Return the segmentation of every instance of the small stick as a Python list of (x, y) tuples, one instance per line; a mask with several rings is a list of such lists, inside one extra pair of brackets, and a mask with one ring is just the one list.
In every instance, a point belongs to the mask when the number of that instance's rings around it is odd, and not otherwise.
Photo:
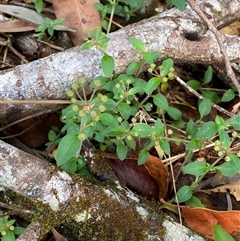
[(69, 100), (0, 100), (0, 104), (22, 104), (20, 105), (25, 104), (71, 104), (71, 101)]
[[(205, 99), (205, 98), (192, 88), (185, 83), (181, 78), (177, 76), (176, 79), (180, 84), (190, 92), (200, 99), (202, 100)], [(234, 115), (234, 114), (221, 107), (220, 106), (213, 103), (212, 102), (212, 107), (213, 107), (219, 111), (225, 114), (230, 117), (233, 117)]]
[(206, 24), (211, 32), (215, 35), (216, 38), (221, 51), (223, 55), (226, 68), (227, 74), (231, 79), (233, 83), (237, 89), (240, 98), (240, 84), (237, 79), (235, 74), (232, 69), (227, 53), (225, 48), (223, 44), (222, 37), (221, 33), (219, 32), (213, 24), (207, 17), (200, 8), (195, 2), (194, 0), (187, 0), (188, 3), (191, 7)]

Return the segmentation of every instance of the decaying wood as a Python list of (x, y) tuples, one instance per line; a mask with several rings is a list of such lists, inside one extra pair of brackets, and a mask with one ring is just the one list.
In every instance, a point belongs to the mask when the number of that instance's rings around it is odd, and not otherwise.
[(183, 240), (192, 240), (203, 241), (204, 239), (185, 228), (174, 222), (162, 213), (157, 204), (149, 201), (141, 200), (132, 192), (118, 183), (111, 183), (99, 182), (88, 179), (82, 179), (73, 175), (72, 176), (45, 161), (24, 152), (10, 145), (0, 141), (0, 186), (12, 191), (20, 196), (16, 201), (12, 200), (11, 205), (18, 208), (24, 205), (21, 197), (25, 197), (25, 205), (33, 211), (39, 212), (35, 217), (35, 221), (30, 224), (23, 235), (18, 238), (18, 240), (31, 241), (38, 240), (55, 225), (56, 226), (70, 222), (73, 227), (77, 227), (76, 233), (78, 240), (119, 240), (161, 240), (165, 241), (179, 240), (182, 231)]
[[(175, 9), (172, 9), (154, 17), (128, 26), (116, 32), (109, 34), (110, 40), (107, 52), (115, 58), (116, 73), (122, 73), (130, 63), (137, 59), (136, 51), (132, 49), (128, 38), (133, 36), (142, 40), (146, 45), (146, 50), (157, 50), (162, 52), (162, 56), (161, 60), (169, 57), (173, 58), (176, 63), (200, 63), (204, 64), (219, 63), (223, 63), (223, 58), (216, 40), (214, 36), (206, 27), (199, 17), (188, 6), (185, 11), (181, 12)], [(70, 83), (79, 76), (85, 76), (89, 81), (93, 78), (102, 74), (100, 63), (102, 55), (98, 50), (94, 49), (83, 51), (79, 47), (75, 47), (63, 52), (20, 66), (18, 66), (10, 70), (1, 72), (0, 113), (0, 123), (3, 125), (16, 120), (36, 113), (43, 109), (50, 110), (56, 108), (56, 105), (4, 104), (1, 100), (19, 100), (66, 99), (65, 92), (69, 87)], [(213, 22), (217, 28), (228, 24), (240, 17), (240, 2), (237, 0), (225, 0), (221, 2), (210, 0), (207, 2), (198, 1), (202, 9)], [(223, 37), (223, 43), (226, 49), (230, 62), (240, 62), (240, 37), (227, 35)]]

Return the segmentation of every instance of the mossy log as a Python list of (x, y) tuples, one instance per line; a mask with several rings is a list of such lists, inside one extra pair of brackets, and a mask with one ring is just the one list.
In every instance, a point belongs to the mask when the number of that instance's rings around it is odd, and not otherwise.
[(28, 217), (31, 216), (31, 222), (24, 234), (19, 237), (18, 240), (30, 241), (40, 240), (42, 236), (53, 228), (62, 225), (68, 225), (75, 239), (87, 241), (94, 240), (120, 240), (125, 241), (146, 240), (177, 240), (182, 231), (183, 240), (188, 240), (192, 237), (199, 241), (205, 240), (184, 227), (182, 227), (163, 214), (159, 208), (159, 204), (154, 201), (148, 201), (139, 197), (119, 182), (101, 181), (94, 179), (81, 178), (77, 175), (71, 175), (44, 160), (22, 151), (0, 140), (0, 186), (5, 189), (5, 195), (9, 197), (8, 203), (13, 208), (25, 210), (28, 209), (30, 214), (26, 213)]
[[(0, 122), (2, 126), (23, 118), (26, 118), (33, 115), (40, 115), (48, 111), (55, 110), (59, 105), (57, 104), (41, 103), (40, 100), (61, 100), (66, 99), (65, 91), (69, 88), (70, 83), (79, 76), (85, 76), (89, 81), (95, 77), (103, 74), (101, 68), (100, 61), (102, 57), (102, 53), (96, 49), (91, 49), (83, 52), (78, 46), (61, 53), (54, 54), (48, 57), (4, 71), (0, 71), (1, 86), (0, 91)], [(153, 17), (128, 26), (113, 33), (109, 34), (110, 40), (107, 51), (108, 54), (113, 56), (115, 60), (115, 70), (116, 74), (124, 72), (129, 64), (138, 59), (136, 52), (129, 43), (129, 38), (133, 36), (141, 40), (145, 43), (147, 51), (161, 51), (162, 55), (159, 61), (170, 57), (174, 59), (175, 63), (188, 64), (200, 63), (205, 65), (214, 64), (220, 64), (224, 63), (222, 55), (215, 37), (192, 9), (188, 7), (182, 12), (174, 8)], [(218, 29), (238, 19), (240, 15), (240, 0), (204, 1), (196, 1)], [(240, 37), (227, 35), (223, 35), (223, 43), (225, 47), (229, 58), (231, 62), (240, 62)], [(30, 102), (10, 104), (5, 103), (9, 100), (14, 100), (37, 101), (35, 105)]]

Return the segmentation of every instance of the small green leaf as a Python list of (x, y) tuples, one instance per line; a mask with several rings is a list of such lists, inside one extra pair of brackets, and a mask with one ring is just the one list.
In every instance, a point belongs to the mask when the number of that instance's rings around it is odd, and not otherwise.
[(124, 140), (128, 147), (134, 150), (136, 149), (136, 142), (133, 138), (129, 140), (127, 136)]
[(1, 241), (14, 241), (15, 239), (14, 233), (12, 231), (8, 230), (6, 230), (6, 235), (4, 235), (1, 239)]
[(221, 116), (217, 115), (215, 118), (215, 123), (220, 127), (225, 125), (225, 121)]
[(225, 130), (221, 129), (219, 133), (221, 145), (226, 149), (228, 149), (230, 147), (231, 141), (229, 136)]
[(170, 146), (168, 141), (163, 139), (159, 142), (161, 148), (164, 152), (165, 153), (168, 155), (170, 155)]
[(187, 123), (186, 133), (186, 137), (190, 137), (193, 138), (197, 132), (197, 129), (194, 121), (193, 120), (189, 120), (188, 125)]
[(205, 73), (204, 77), (203, 84), (207, 84), (211, 82), (213, 73), (213, 70), (211, 66), (210, 65)]
[(225, 91), (221, 99), (222, 102), (228, 102), (232, 100), (233, 98), (234, 100), (235, 94), (235, 93), (233, 89), (227, 89), (229, 90)]
[(116, 117), (109, 113), (101, 113), (99, 117), (100, 120), (103, 125), (108, 126), (118, 126), (119, 124), (119, 123)]
[(61, 168), (71, 173), (75, 173), (77, 169), (77, 167), (76, 158), (74, 158), (76, 157), (72, 158), (66, 162), (62, 165), (61, 164)]
[(129, 39), (130, 43), (134, 46), (133, 47), (140, 51), (144, 52), (145, 47), (144, 43), (140, 40), (134, 37), (130, 37)]
[(12, 226), (14, 224), (16, 220), (14, 219), (10, 219), (12, 220), (7, 221), (7, 226)]
[(240, 159), (237, 155), (230, 153), (228, 155), (230, 158), (234, 167), (238, 174), (239, 172), (240, 174)]
[(155, 130), (152, 127), (146, 124), (142, 123), (137, 123), (137, 125), (136, 123), (132, 129), (133, 132), (137, 132), (138, 133), (138, 137), (142, 138), (145, 137), (149, 137), (152, 133)]
[(195, 90), (199, 90), (200, 84), (200, 82), (196, 80), (189, 80), (186, 84)]
[(167, 4), (168, 3), (175, 6), (177, 8), (181, 11), (183, 11), (184, 10), (186, 5), (186, 1), (184, 0), (167, 0)]
[(127, 68), (126, 73), (127, 75), (131, 75), (140, 68), (141, 64), (140, 62), (136, 61), (132, 62)]
[(220, 171), (223, 176), (227, 177), (231, 177), (235, 175), (236, 173), (237, 175), (237, 173), (232, 164), (233, 163), (227, 162), (223, 163), (222, 165), (214, 167), (216, 168), (216, 169)]
[(235, 239), (224, 229), (218, 224), (215, 224), (214, 227), (214, 240), (217, 241), (234, 241)]
[(52, 27), (48, 27), (48, 29), (47, 30), (49, 35), (52, 36), (53, 36), (54, 30), (54, 28)]
[(135, 78), (134, 87), (138, 87), (142, 90), (138, 92), (140, 93), (138, 94), (145, 94), (145, 90), (147, 85), (147, 81), (144, 80), (140, 78)]
[(53, 25), (58, 25), (63, 23), (64, 22), (64, 18), (58, 18), (53, 20)]
[(104, 55), (101, 61), (101, 66), (103, 71), (106, 76), (106, 77), (110, 77), (112, 74), (115, 66), (114, 65), (114, 59), (113, 57), (108, 55)]
[(125, 133), (125, 129), (123, 127), (119, 126), (110, 126), (106, 128), (102, 131), (102, 133), (101, 134), (105, 136), (111, 136), (115, 137), (117, 136), (121, 136)]
[(72, 121), (69, 121), (67, 127), (67, 134), (72, 135), (78, 135), (78, 134), (80, 130), (80, 129), (79, 125)]
[(162, 67), (161, 72), (161, 76), (164, 76), (168, 74), (171, 67), (173, 67), (173, 63), (174, 64), (172, 59), (170, 58), (165, 60), (164, 60), (161, 65)]
[(196, 136), (198, 138), (210, 138), (214, 136), (218, 131), (218, 127), (216, 123), (212, 121), (211, 121), (204, 123), (200, 128), (197, 133)]
[(191, 140), (186, 146), (186, 150), (190, 151), (191, 150), (197, 149), (201, 149), (202, 146), (198, 138), (195, 138)]
[(164, 126), (161, 120), (158, 118), (155, 123), (154, 126), (154, 130), (156, 134), (157, 137), (162, 137), (164, 132)]
[(201, 201), (201, 200), (194, 196), (193, 195), (190, 199), (185, 202), (187, 206), (192, 207), (205, 207), (205, 206)]
[(140, 151), (138, 159), (138, 165), (141, 165), (145, 163), (150, 155), (148, 151), (144, 149)]
[(161, 82), (161, 79), (158, 77), (152, 77), (147, 83), (146, 90), (146, 94), (150, 94), (151, 93), (156, 89), (157, 89), (157, 88)]
[(122, 161), (126, 158), (128, 149), (126, 145), (125, 145), (123, 141), (119, 141), (117, 144), (116, 152), (120, 160)]
[(186, 186), (182, 186), (178, 191), (177, 194), (178, 202), (180, 203), (184, 202), (188, 200), (192, 197), (193, 189), (192, 187), (188, 186), (184, 185)]
[(208, 171), (210, 166), (205, 162), (197, 161), (193, 161), (195, 162), (190, 163), (183, 167), (183, 169), (182, 169), (184, 173), (190, 174), (195, 176), (198, 177), (204, 174)]
[(230, 161), (228, 161), (220, 165), (215, 167), (215, 168), (221, 172), (223, 176), (230, 177), (234, 176), (236, 174), (240, 173), (240, 161), (239, 157), (233, 154), (228, 154), (229, 158), (230, 156)]
[(131, 113), (131, 108), (127, 103), (123, 102), (121, 102), (118, 107), (118, 109), (120, 113), (124, 120), (126, 120), (130, 117)]
[[(102, 18), (101, 24), (103, 28), (103, 29), (107, 31), (108, 30), (109, 22), (108, 20), (104, 18), (103, 20)], [(105, 13), (101, 15), (107, 15)]]
[(129, 88), (128, 94), (131, 95), (135, 95), (135, 94), (140, 92), (141, 90), (141, 88), (139, 87), (134, 87), (130, 89)]
[(112, 99), (108, 98), (107, 102), (104, 103), (104, 107), (105, 106), (107, 110), (113, 110), (113, 108), (117, 106), (117, 102), (116, 102)]
[(65, 135), (61, 140), (58, 146), (56, 159), (58, 167), (59, 166), (61, 166), (71, 158), (77, 155), (77, 152), (80, 151), (82, 142), (80, 140), (77, 135)]
[(152, 51), (150, 52), (145, 52), (143, 55), (143, 57), (146, 63), (148, 63), (150, 65), (155, 62), (153, 61), (161, 56), (161, 53), (157, 51)]
[(56, 133), (52, 130), (50, 130), (48, 134), (48, 137), (49, 141), (54, 142), (57, 138), (57, 137)]
[(159, 93), (158, 94), (151, 96), (153, 97), (153, 101), (156, 106), (164, 110), (168, 110), (169, 107), (168, 102), (165, 96)]
[(227, 124), (228, 124), (234, 128), (235, 130), (240, 131), (240, 116), (238, 113), (238, 115), (233, 117), (228, 120), (227, 119)]
[(43, 0), (38, 0), (34, 1), (35, 4), (35, 8), (38, 13), (41, 13), (43, 9)]
[(205, 116), (209, 114), (211, 110), (212, 104), (212, 102), (208, 99), (204, 99), (200, 102), (199, 106), (199, 110), (201, 119)]
[(103, 5), (103, 4), (96, 2), (95, 1), (94, 6), (98, 11), (103, 11), (104, 6)]
[(90, 41), (85, 42), (83, 45), (82, 43), (81, 50), (87, 50), (93, 47), (94, 46), (94, 42)]
[(174, 107), (170, 106), (169, 107), (167, 110), (168, 115), (174, 120), (180, 120), (182, 118), (182, 114), (180, 110)]
[(201, 92), (202, 96), (206, 99), (210, 99), (213, 103), (219, 103), (221, 102), (221, 98), (219, 97), (215, 91), (207, 90), (201, 90)]
[(15, 227), (13, 231), (15, 233), (13, 234), (19, 235), (23, 233), (24, 233), (25, 229), (25, 228), (17, 226), (18, 227)]
[(107, 78), (106, 78), (102, 76), (98, 76), (96, 77), (91, 81), (90, 86), (90, 87), (94, 89), (98, 88), (102, 88), (105, 84), (107, 82)]

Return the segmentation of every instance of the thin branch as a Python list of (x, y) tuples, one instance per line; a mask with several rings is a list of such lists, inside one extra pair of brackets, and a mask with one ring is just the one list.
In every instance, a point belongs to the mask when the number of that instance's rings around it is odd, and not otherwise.
[[(180, 77), (176, 77), (176, 80), (186, 89), (197, 97), (202, 100), (205, 99), (205, 98), (192, 88), (185, 83)], [(220, 106), (213, 103), (212, 102), (212, 107), (213, 107), (219, 111), (225, 114), (230, 117), (233, 117), (234, 115), (234, 114), (221, 107)]]
[(53, 104), (71, 104), (71, 101), (69, 100), (0, 100), (0, 104), (21, 104), (19, 105), (28, 104), (48, 104), (46, 105)]
[(240, 84), (237, 79), (234, 72), (233, 71), (225, 48), (223, 44), (222, 37), (221, 33), (219, 32), (213, 24), (207, 17), (200, 8), (195, 2), (194, 0), (187, 0), (188, 3), (191, 7), (206, 24), (211, 32), (213, 33), (216, 38), (220, 48), (220, 50), (222, 53), (224, 57), (224, 60), (226, 68), (227, 74), (231, 79), (233, 83), (237, 89), (240, 98)]

